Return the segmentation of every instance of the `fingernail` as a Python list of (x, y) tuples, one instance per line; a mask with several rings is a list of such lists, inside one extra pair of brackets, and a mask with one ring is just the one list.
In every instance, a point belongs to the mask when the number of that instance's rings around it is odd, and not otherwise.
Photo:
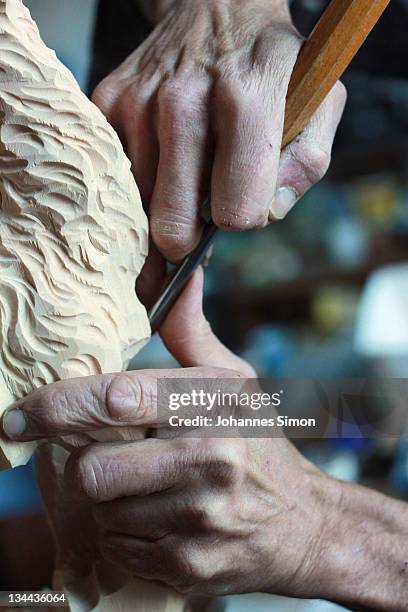
[(7, 437), (11, 439), (18, 438), (23, 435), (27, 428), (27, 420), (23, 411), (18, 409), (10, 410), (3, 416), (2, 424), (3, 430)]
[(293, 189), (286, 187), (280, 187), (277, 191), (274, 198), (270, 208), (270, 213), (269, 215), (271, 220), (275, 219), (280, 220), (285, 218), (286, 216), (296, 203), (298, 199), (297, 195)]

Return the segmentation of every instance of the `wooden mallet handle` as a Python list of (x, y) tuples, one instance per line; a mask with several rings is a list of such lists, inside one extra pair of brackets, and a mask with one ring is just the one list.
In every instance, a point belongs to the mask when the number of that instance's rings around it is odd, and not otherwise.
[(333, 0), (325, 12), (300, 51), (289, 86), (286, 104), (285, 119), (282, 148), (291, 142), (301, 132), (336, 82), (341, 76), (376, 24), (390, 0)]

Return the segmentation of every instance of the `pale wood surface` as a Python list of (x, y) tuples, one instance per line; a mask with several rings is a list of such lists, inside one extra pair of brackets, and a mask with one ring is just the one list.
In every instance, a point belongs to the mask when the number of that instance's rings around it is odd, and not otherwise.
[[(118, 136), (102, 114), (80, 90), (72, 75), (43, 43), (36, 26), (20, 0), (0, 0), (0, 414), (15, 401), (37, 387), (60, 379), (122, 370), (150, 335), (150, 328), (145, 310), (135, 295), (135, 282), (146, 257), (148, 246), (148, 227), (138, 190)], [(33, 445), (17, 445), (0, 439), (0, 464), (16, 466), (26, 462), (33, 452)]]
[[(33, 389), (60, 379), (122, 370), (151, 333), (146, 311), (135, 295), (135, 281), (148, 254), (148, 225), (130, 166), (118, 137), (101, 112), (82, 93), (72, 75), (43, 43), (36, 26), (21, 0), (0, 0), (0, 413)], [(75, 588), (69, 589), (73, 611), (86, 610), (90, 592), (94, 601), (104, 601), (108, 571), (104, 572), (97, 545), (92, 546), (95, 530), (92, 515), (73, 500), (66, 505), (60, 496), (66, 455), (50, 466), (47, 503), (57, 538), (64, 537), (63, 575)], [(182, 610), (181, 597), (169, 589), (138, 581), (122, 587), (131, 591), (133, 599), (126, 607), (147, 612)], [(19, 465), (27, 461), (33, 452), (33, 445), (16, 445), (0, 439), (0, 460), (3, 466)], [(120, 595), (109, 595), (109, 610), (121, 609), (123, 600)], [(121, 430), (102, 434), (107, 439), (122, 438)], [(67, 528), (73, 523), (79, 527), (77, 531)], [(73, 568), (84, 567), (83, 574)]]

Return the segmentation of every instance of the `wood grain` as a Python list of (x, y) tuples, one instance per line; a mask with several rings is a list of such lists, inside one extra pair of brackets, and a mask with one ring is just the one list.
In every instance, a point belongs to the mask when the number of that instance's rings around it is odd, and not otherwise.
[(289, 86), (286, 105), (284, 134), (282, 143), (282, 147), (286, 146), (301, 132), (336, 82), (341, 76), (374, 27), (391, 0), (332, 0), (332, 1), (300, 51)]

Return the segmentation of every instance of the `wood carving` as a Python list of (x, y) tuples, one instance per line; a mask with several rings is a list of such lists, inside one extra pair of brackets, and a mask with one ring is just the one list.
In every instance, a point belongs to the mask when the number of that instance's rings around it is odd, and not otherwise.
[[(130, 165), (117, 136), (102, 114), (81, 92), (72, 75), (43, 43), (36, 26), (21, 0), (0, 0), (0, 416), (11, 404), (34, 388), (60, 379), (122, 370), (151, 333), (146, 311), (136, 297), (135, 282), (147, 255), (148, 227)], [(103, 568), (96, 546), (90, 546), (89, 533), (84, 532), (72, 551), (86, 564), (86, 571), (74, 587), (66, 582), (73, 611), (89, 609), (85, 595), (92, 585), (101, 610), (139, 610), (145, 612), (178, 612), (184, 608), (184, 598), (169, 589), (140, 581), (129, 581), (128, 575), (116, 588), (105, 589), (105, 584), (95, 577)], [(0, 443), (0, 463), (5, 467), (24, 464), (35, 448), (28, 444), (16, 445), (2, 439)], [(59, 498), (50, 492), (48, 508), (56, 511), (60, 524), (79, 517), (83, 511)], [(130, 435), (141, 436), (143, 432), (101, 432), (104, 440)], [(59, 479), (64, 465), (52, 476)]]
[[(135, 295), (135, 280), (144, 262), (148, 246), (148, 228), (137, 187), (118, 137), (101, 113), (80, 90), (72, 75), (43, 43), (35, 24), (20, 0), (0, 0), (0, 414), (12, 403), (36, 387), (63, 378), (122, 370), (150, 333), (146, 311)], [(5, 465), (18, 465), (27, 461), (33, 450), (32, 445), (15, 445), (0, 440), (0, 457)]]

